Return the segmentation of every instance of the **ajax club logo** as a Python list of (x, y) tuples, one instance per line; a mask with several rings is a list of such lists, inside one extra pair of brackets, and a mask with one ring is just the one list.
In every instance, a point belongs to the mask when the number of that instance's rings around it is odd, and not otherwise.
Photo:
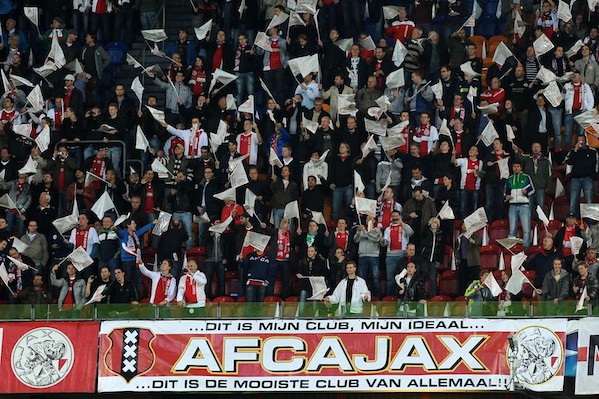
[(154, 363), (155, 355), (151, 347), (151, 343), (155, 336), (150, 330), (141, 328), (120, 328), (112, 331), (107, 337), (111, 342), (111, 347), (107, 352), (105, 358), (105, 364), (107, 369), (123, 377), (128, 383), (135, 377), (143, 374), (149, 371), (152, 367)]
[(52, 328), (45, 327), (32, 330), (21, 337), (14, 347), (11, 358), (11, 366), (16, 377), (24, 384), (33, 388), (48, 388), (60, 382), (69, 374), (74, 362), (74, 348), (68, 337), (60, 331)]
[(516, 381), (533, 385), (540, 385), (550, 380), (559, 372), (563, 359), (563, 355), (562, 344), (558, 336), (552, 331), (546, 328), (537, 326), (531, 326), (520, 330), (515, 336), (516, 345), (513, 351), (508, 346), (508, 358), (513, 355), (516, 360), (514, 363), (514, 372)]

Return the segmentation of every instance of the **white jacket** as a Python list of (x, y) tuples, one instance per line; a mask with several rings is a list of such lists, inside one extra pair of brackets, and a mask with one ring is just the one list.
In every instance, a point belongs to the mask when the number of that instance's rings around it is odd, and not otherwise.
[[(582, 98), (581, 111), (588, 111), (594, 107), (594, 98), (592, 90), (588, 83), (582, 83)], [(566, 114), (571, 114), (573, 106), (574, 100), (574, 95), (575, 91), (572, 82), (569, 82), (564, 85), (565, 95), (565, 110)]]
[[(357, 275), (352, 288), (352, 295), (349, 313), (355, 314), (359, 314), (363, 312), (363, 302), (367, 302), (371, 300), (371, 295), (366, 283), (366, 281)], [(328, 298), (332, 304), (346, 303), (346, 291), (348, 278), (347, 277), (340, 281), (332, 294)], [(338, 313), (341, 314), (341, 305), (338, 309)], [(362, 297), (365, 296), (366, 300)]]
[[(154, 304), (156, 290), (161, 277), (161, 273), (148, 270), (142, 262), (139, 266), (140, 272), (145, 276), (151, 279), (152, 283), (150, 302), (152, 304)], [(170, 303), (175, 299), (176, 287), (176, 279), (172, 276), (170, 276), (170, 282), (169, 286), (166, 300)]]
[(197, 271), (192, 276), (185, 274), (180, 277), (177, 295), (177, 302), (181, 302), (184, 300), (184, 296), (186, 288), (187, 279), (193, 279), (195, 283), (196, 289), (197, 303), (186, 303), (187, 306), (192, 307), (204, 307), (206, 302), (205, 288), (204, 288), (207, 283), (207, 278), (203, 272)]

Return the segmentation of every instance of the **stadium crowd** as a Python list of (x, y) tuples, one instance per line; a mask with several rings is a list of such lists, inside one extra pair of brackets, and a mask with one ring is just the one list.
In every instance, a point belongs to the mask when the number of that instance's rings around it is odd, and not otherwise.
[[(168, 27), (168, 9), (184, 7), (192, 11), (175, 38), (155, 26), (162, 3), (156, 0), (0, 1), (2, 83), (0, 122), (0, 250), (3, 300), (9, 303), (57, 303), (62, 306), (83, 306), (104, 284), (102, 302), (203, 306), (206, 301), (233, 294), (258, 303), (268, 296), (299, 300), (307, 313), (314, 300), (327, 306), (345, 302), (347, 313), (361, 313), (363, 302), (386, 297), (401, 302), (462, 299), (503, 302), (534, 297), (557, 304), (569, 298), (598, 302), (599, 213), (590, 207), (581, 215), (581, 202), (593, 203), (597, 192), (599, 121), (596, 109), (599, 84), (599, 13), (596, 1), (565, 1), (351, 0), (292, 1), (268, 0), (164, 2)], [(168, 63), (163, 67), (142, 65), (126, 51), (139, 42)], [(95, 263), (84, 268), (72, 253), (80, 247)], [(113, 84), (117, 71), (131, 69), (127, 84)], [(505, 289), (514, 272), (524, 276), (516, 290)], [(522, 272), (509, 261), (520, 253), (526, 254)], [(488, 281), (489, 271), (498, 279), (499, 295)], [(143, 95), (143, 89), (164, 90), (164, 96)]]

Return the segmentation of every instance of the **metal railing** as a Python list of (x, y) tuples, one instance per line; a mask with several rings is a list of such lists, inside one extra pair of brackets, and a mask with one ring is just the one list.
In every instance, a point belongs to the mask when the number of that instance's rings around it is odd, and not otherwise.
[(383, 319), (412, 318), (475, 318), (479, 317), (490, 318), (551, 318), (558, 317), (579, 318), (599, 315), (599, 308), (594, 309), (589, 305), (577, 312), (576, 301), (565, 301), (560, 309), (551, 302), (519, 302), (506, 313), (498, 313), (496, 303), (488, 302), (488, 306), (475, 310), (466, 302), (429, 302), (425, 305), (417, 303), (376, 302), (365, 304), (363, 312), (354, 314), (344, 314), (344, 306), (327, 308), (323, 303), (275, 302), (254, 303), (238, 302), (228, 302), (208, 303), (204, 308), (192, 307), (180, 307), (175, 303), (160, 307), (149, 304), (93, 304), (77, 308), (61, 308), (57, 305), (0, 305), (0, 321), (12, 321), (17, 320), (28, 321), (75, 320), (131, 320), (230, 319), (256, 318), (279, 319), (314, 318), (318, 319), (337, 318), (360, 318)]
[[(74, 141), (68, 141), (63, 144), (69, 145), (80, 145), (81, 151), (85, 151), (85, 147), (89, 145), (97, 146), (104, 145), (108, 144), (112, 146), (116, 144), (121, 146), (122, 152), (121, 167), (121, 171), (122, 178), (124, 178), (127, 164), (128, 160), (127, 155), (127, 146), (125, 142), (121, 140), (114, 140), (110, 139), (107, 144), (103, 140), (80, 140), (76, 142)], [(58, 144), (62, 144), (60, 142), (56, 144), (55, 149)]]

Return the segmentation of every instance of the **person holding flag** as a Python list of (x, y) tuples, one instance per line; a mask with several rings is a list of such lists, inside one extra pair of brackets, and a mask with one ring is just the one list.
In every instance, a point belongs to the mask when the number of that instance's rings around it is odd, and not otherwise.
[[(276, 272), (275, 262), (271, 254), (257, 249), (244, 257), (240, 264), (241, 270), (245, 271), (246, 291), (246, 302), (252, 303), (259, 302), (263, 302), (266, 295), (267, 287), (275, 282)], [(250, 304), (246, 309), (246, 315), (256, 314), (252, 312), (260, 308)]]
[(58, 263), (52, 267), (50, 275), (51, 285), (59, 288), (58, 306), (59, 310), (69, 310), (74, 307), (79, 308), (85, 304), (85, 290), (86, 284), (85, 280), (77, 277), (77, 271), (71, 262), (67, 262), (66, 267), (66, 278), (57, 278), (56, 273), (59, 267)]
[(135, 220), (129, 218), (126, 223), (126, 228), (118, 230), (116, 231), (121, 243), (121, 248), (120, 257), (122, 266), (126, 276), (133, 281), (137, 292), (142, 292), (142, 288), (141, 277), (138, 270), (135, 266), (138, 258), (141, 258), (141, 243), (140, 238), (158, 222), (158, 219), (138, 229)]
[(563, 315), (565, 312), (565, 301), (568, 297), (572, 286), (572, 280), (570, 275), (563, 267), (564, 259), (558, 258), (553, 259), (553, 267), (551, 271), (544, 276), (542, 288), (536, 288), (536, 292), (540, 299), (546, 302), (544, 304), (545, 311), (544, 315)]
[(256, 165), (259, 146), (263, 144), (263, 140), (257, 125), (256, 123), (246, 119), (243, 124), (243, 132), (237, 136), (236, 140), (239, 154), (243, 155), (248, 155), (247, 164), (252, 165)]
[(391, 218), (389, 226), (385, 228), (381, 240), (381, 246), (386, 247), (386, 272), (387, 280), (386, 295), (394, 295), (394, 285), (395, 283), (391, 277), (396, 275), (401, 259), (405, 257), (406, 249), (410, 238), (414, 232), (410, 226), (402, 221), (400, 211), (395, 210), (391, 212)]
[(337, 286), (332, 294), (324, 298), (325, 307), (330, 308), (332, 305), (339, 304), (338, 311), (340, 314), (343, 310), (346, 315), (362, 316), (363, 312), (364, 302), (370, 302), (371, 298), (371, 294), (365, 280), (356, 273), (357, 269), (356, 261), (349, 261), (346, 265), (346, 270), (347, 277), (342, 280)]
[(161, 124), (171, 135), (178, 137), (184, 141), (185, 151), (184, 153), (187, 158), (199, 158), (201, 154), (201, 148), (208, 145), (208, 135), (201, 127), (200, 118), (194, 116), (191, 120), (191, 127), (188, 129), (180, 129), (182, 124), (177, 124), (176, 128), (170, 125), (165, 122)]
[(170, 259), (166, 259), (161, 262), (159, 272), (150, 271), (138, 257), (136, 261), (139, 271), (145, 276), (149, 278), (152, 282), (150, 298), (150, 303), (157, 306), (163, 306), (167, 305), (175, 299), (177, 288), (177, 283), (175, 278), (170, 273), (172, 266), (172, 262)]
[(16, 180), (8, 181), (0, 181), (0, 189), (9, 191), (7, 195), (12, 203), (10, 207), (7, 207), (6, 216), (6, 220), (8, 224), (7, 230), (11, 233), (16, 225), (18, 229), (18, 236), (23, 236), (25, 229), (25, 215), (31, 204), (32, 200), (32, 196), (29, 183), (28, 182), (28, 175), (25, 173), (18, 173), (18, 177)]
[(471, 316), (479, 316), (488, 315), (488, 302), (494, 300), (490, 289), (487, 285), (483, 284), (491, 272), (487, 269), (481, 269), (479, 275), (479, 280), (472, 281), (465, 291), (464, 296), (470, 300), (468, 304)]
[[(408, 306), (418, 302), (415, 309), (418, 316), (424, 316), (424, 306), (426, 303), (426, 298), (425, 281), (423, 276), (417, 269), (416, 263), (412, 262), (408, 262), (404, 271), (394, 276), (396, 277), (390, 282), (397, 292), (398, 302)], [(403, 309), (400, 305), (398, 309), (399, 314), (403, 314)], [(388, 292), (388, 295), (394, 294), (392, 292)], [(413, 311), (413, 309), (409, 309), (408, 312)]]
[[(589, 267), (587, 263), (581, 260), (577, 265), (578, 276), (573, 279), (572, 286), (572, 291), (575, 295), (577, 300), (581, 301), (581, 296), (583, 302), (590, 302), (593, 307), (598, 306), (599, 304), (599, 282), (597, 277), (589, 273)], [(586, 298), (582, 296), (586, 294)]]

